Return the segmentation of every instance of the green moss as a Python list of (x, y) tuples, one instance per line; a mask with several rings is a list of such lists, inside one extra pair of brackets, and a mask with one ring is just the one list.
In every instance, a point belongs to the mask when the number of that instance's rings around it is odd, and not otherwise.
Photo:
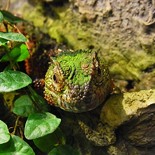
[(29, 21), (33, 22), (36, 27), (40, 27), (40, 28), (44, 26), (44, 22), (46, 18), (47, 17), (43, 16), (42, 11), (43, 13), (42, 7), (39, 5), (38, 5), (35, 7), (32, 6), (26, 3), (22, 9), (21, 12), (24, 12), (23, 16), (25, 17), (23, 18)]
[(79, 20), (79, 19), (74, 13), (74, 16), (70, 9), (67, 9), (62, 13), (59, 12), (59, 9), (58, 9), (55, 11), (59, 13), (59, 20), (54, 21), (51, 27), (49, 27), (49, 34), (59, 42), (66, 42), (67, 40), (67, 44), (75, 49), (86, 49), (91, 44), (92, 40), (91, 38), (92, 36), (89, 31), (86, 31), (84, 30), (82, 25), (80, 25)]
[[(93, 60), (91, 51), (85, 51), (81, 50), (79, 53), (79, 51), (75, 51), (75, 52), (71, 53), (66, 52), (58, 57), (57, 60), (60, 64), (61, 68), (62, 69), (65, 76), (66, 76), (66, 81), (67, 79), (68, 83), (71, 83), (75, 85), (82, 85), (88, 83), (91, 79), (91, 71)], [(86, 65), (86, 68), (82, 67), (82, 65)]]
[(23, 7), (24, 13), (24, 18), (28, 20), (33, 22), (35, 26), (39, 27), (43, 31), (46, 33), (48, 33), (51, 37), (56, 39), (58, 41), (56, 42), (62, 43), (60, 42), (66, 43), (71, 47), (75, 49), (86, 49), (94, 42), (92, 38), (92, 34), (88, 31), (85, 31), (91, 27), (92, 26), (87, 23), (88, 24), (81, 24), (79, 17), (75, 14), (73, 14), (69, 8), (69, 6), (51, 8), (51, 12), (57, 16), (53, 18), (49, 16), (44, 16), (43, 12), (43, 8), (40, 5), (33, 7), (27, 4)]

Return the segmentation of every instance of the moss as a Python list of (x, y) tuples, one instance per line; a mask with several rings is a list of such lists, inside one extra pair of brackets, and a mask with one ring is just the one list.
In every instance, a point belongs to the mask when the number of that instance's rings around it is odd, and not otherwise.
[[(72, 14), (71, 10), (69, 9), (66, 10), (64, 10), (64, 12), (59, 14), (60, 19), (55, 21), (49, 29), (49, 34), (59, 42), (63, 42), (67, 40), (67, 44), (75, 49), (84, 49), (88, 48), (88, 47), (92, 41), (91, 35), (92, 36), (89, 32), (90, 31), (84, 31), (78, 20), (79, 20), (77, 16)], [(59, 13), (59, 9), (58, 9), (55, 11)]]
[[(91, 51), (80, 51), (82, 52), (77, 51), (73, 53), (64, 52), (67, 54), (63, 54), (57, 58), (58, 63), (59, 62), (65, 76), (67, 76), (66, 81), (67, 79), (68, 83), (71, 83), (75, 86), (76, 85), (82, 85), (86, 84), (91, 80), (91, 76), (93, 60)], [(82, 68), (82, 65), (86, 65), (86, 68)]]
[(40, 27), (40, 28), (44, 26), (44, 22), (46, 18), (47, 17), (43, 16), (42, 11), (42, 7), (39, 5), (38, 5), (35, 7), (32, 6), (26, 3), (22, 9), (21, 12), (24, 12), (23, 16), (24, 18), (25, 19), (29, 21), (33, 22), (33, 23), (36, 27)]
[[(57, 17), (53, 18), (49, 16), (44, 16), (42, 6), (38, 5), (34, 7), (31, 6), (27, 4), (23, 7), (24, 13), (24, 18), (28, 20), (33, 22), (35, 26), (39, 27), (43, 31), (46, 33), (48, 33), (51, 37), (56, 39), (58, 41), (56, 42), (62, 43), (60, 42), (66, 43), (71, 47), (75, 49), (84, 49), (88, 48), (91, 43), (92, 45), (93, 40), (92, 39), (92, 34), (89, 32), (82, 29), (86, 29), (91, 26), (88, 25), (87, 24), (85, 28), (81, 25), (80, 26), (79, 18), (77, 15), (72, 13), (68, 6), (54, 8), (54, 7), (51, 8), (51, 12), (54, 12), (52, 13), (57, 15), (55, 16)], [(30, 13), (31, 11), (31, 15)]]

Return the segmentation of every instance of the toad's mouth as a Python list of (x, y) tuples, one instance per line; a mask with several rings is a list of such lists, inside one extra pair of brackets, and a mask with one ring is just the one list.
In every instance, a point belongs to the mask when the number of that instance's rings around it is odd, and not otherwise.
[(59, 92), (58, 91), (54, 91), (54, 88), (50, 86), (46, 85), (45, 90), (45, 98), (48, 102), (48, 103), (61, 108), (62, 109), (66, 111), (69, 111), (77, 113), (80, 112), (84, 112), (92, 110), (98, 106), (100, 102), (99, 98), (98, 98), (96, 93), (94, 93), (93, 87), (89, 84), (88, 83), (83, 86), (79, 86), (79, 85), (74, 86), (72, 85), (64, 87), (63, 91)]

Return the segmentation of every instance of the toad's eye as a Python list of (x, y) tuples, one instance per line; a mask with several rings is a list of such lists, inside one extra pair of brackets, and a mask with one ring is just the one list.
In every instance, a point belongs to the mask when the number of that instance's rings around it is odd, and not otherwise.
[(58, 83), (58, 80), (55, 74), (54, 73), (53, 78), (54, 82)]

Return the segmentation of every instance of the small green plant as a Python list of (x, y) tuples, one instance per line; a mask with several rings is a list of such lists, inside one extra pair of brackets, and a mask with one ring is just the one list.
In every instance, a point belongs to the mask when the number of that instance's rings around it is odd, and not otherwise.
[[(29, 57), (29, 52), (26, 45), (27, 38), (19, 31), (15, 24), (19, 22), (23, 22), (23, 19), (15, 16), (9, 12), (5, 10), (0, 10), (0, 63), (4, 62), (8, 62), (8, 64), (2, 72), (0, 72), (0, 93), (2, 96), (7, 93), (16, 91), (19, 94), (13, 105), (11, 105), (13, 113), (17, 115), (17, 118), (22, 117), (27, 118), (26, 121), (24, 131), (24, 137), (28, 140), (33, 140), (34, 144), (42, 151), (47, 153), (50, 155), (65, 155), (72, 154), (77, 155), (80, 154), (69, 146), (65, 145), (65, 139), (59, 127), (61, 119), (52, 114), (48, 110), (48, 106), (46, 102), (43, 97), (39, 95), (32, 89), (31, 85), (32, 81), (30, 77), (25, 73), (20, 71), (19, 62), (23, 61)], [(24, 141), (22, 137), (15, 135), (17, 126), (15, 123), (14, 129), (12, 133), (10, 133), (8, 128), (4, 121), (0, 121), (0, 154), (22, 154), (33, 155), (35, 154), (31, 146)], [(24, 89), (25, 91), (20, 92)]]

